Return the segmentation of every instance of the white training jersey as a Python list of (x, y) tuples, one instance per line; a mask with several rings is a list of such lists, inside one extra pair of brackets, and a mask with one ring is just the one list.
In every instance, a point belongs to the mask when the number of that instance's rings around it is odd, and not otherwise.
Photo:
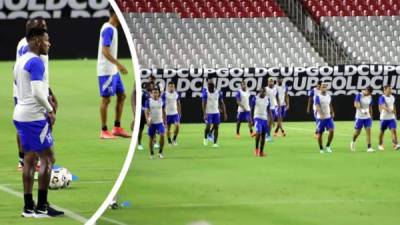
[(179, 99), (180, 98), (178, 92), (175, 91), (171, 93), (167, 91), (163, 95), (163, 100), (165, 103), (166, 116), (167, 115), (174, 115), (178, 114), (178, 106), (177, 102)]
[(271, 89), (268, 85), (266, 88), (266, 90), (267, 94), (266, 94), (269, 99), (270, 103), (270, 107), (272, 111), (273, 110), (276, 108), (277, 104), (277, 98), (276, 100), (278, 93), (278, 91), (275, 85)]
[(268, 120), (268, 111), (270, 107), (270, 104), (269, 97), (265, 96), (264, 98), (261, 98), (258, 94), (255, 99), (254, 112), (254, 119), (259, 119)]
[[(17, 60), (23, 55), (28, 52), (29, 48), (28, 47), (28, 43), (25, 37), (18, 42), (16, 52), (16, 60)], [(49, 86), (49, 74), (48, 69), (49, 59), (48, 55), (40, 55), (40, 59), (43, 61), (45, 68), (45, 74), (44, 79), (45, 77), (45, 81)], [(13, 96), (18, 98), (16, 94), (17, 94), (15, 82), (14, 81), (13, 90)], [(47, 90), (48, 96), (49, 94)]]
[(237, 92), (236, 96), (236, 100), (244, 107), (238, 106), (238, 112), (249, 112), (250, 110), (249, 97), (250, 99), (250, 92), (248, 90), (244, 91), (241, 89)]
[(286, 95), (288, 91), (288, 90), (287, 86), (281, 85), (276, 85), (277, 92), (278, 98), (280, 105), (281, 106), (286, 106)]
[(313, 110), (314, 114), (316, 113), (316, 109), (315, 100), (316, 96), (320, 94), (320, 90), (315, 87), (313, 89), (309, 91), (308, 96), (311, 97), (313, 102), (312, 105)]
[(45, 73), (45, 69), (43, 61), (38, 56), (31, 52), (27, 52), (18, 59), (14, 67), (14, 79), (16, 86), (16, 93), (18, 98), (18, 102), (16, 106), (15, 106), (13, 118), (15, 121), (24, 122), (29, 122), (41, 120), (45, 119), (46, 108), (41, 105), (33, 96), (31, 82), (43, 82), (43, 93), (48, 93), (48, 87), (47, 83), (44, 79)]
[(381, 95), (379, 99), (379, 105), (384, 105), (392, 111), (393, 112), (389, 112), (385, 110), (381, 110), (380, 115), (380, 120), (387, 120), (396, 119), (396, 117), (393, 111), (395, 107), (395, 97), (392, 95), (389, 96)]
[(156, 124), (163, 123), (163, 113), (164, 103), (160, 97), (158, 100), (154, 100), (153, 98), (149, 98), (145, 107), (150, 110), (150, 118), (151, 124)]
[(111, 55), (116, 59), (117, 59), (118, 51), (118, 30), (113, 26), (109, 23), (107, 22), (103, 24), (100, 33), (98, 49), (97, 70), (97, 72), (98, 76), (113, 75), (117, 74), (118, 72), (117, 66), (109, 61), (110, 60), (106, 59), (102, 52), (102, 48), (105, 47), (109, 47), (110, 49)]
[(325, 119), (331, 118), (331, 111), (330, 107), (331, 101), (331, 97), (327, 92), (324, 96), (321, 92), (320, 94), (316, 95), (315, 100), (315, 105), (319, 105), (321, 110), (321, 112), (316, 111), (316, 115), (317, 119), (321, 119), (322, 117)]
[(358, 93), (355, 98), (355, 102), (358, 102), (360, 105), (360, 109), (356, 109), (356, 113), (355, 118), (358, 119), (367, 119), (371, 118), (370, 111), (370, 106), (372, 106), (372, 97), (370, 96), (366, 96), (362, 93)]
[(219, 108), (219, 102), (222, 97), (222, 94), (219, 90), (215, 89), (213, 93), (210, 93), (207, 88), (206, 90), (203, 91), (203, 100), (207, 101), (206, 108), (206, 112), (207, 114), (211, 114), (220, 113)]

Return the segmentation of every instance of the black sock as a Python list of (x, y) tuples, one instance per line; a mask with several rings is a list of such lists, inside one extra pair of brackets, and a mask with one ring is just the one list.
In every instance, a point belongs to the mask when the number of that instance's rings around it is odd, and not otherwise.
[(331, 146), (330, 145), (330, 142), (328, 142), (326, 146), (327, 147)]
[(371, 144), (368, 144), (368, 148), (371, 148)]
[(177, 135), (174, 135), (173, 140), (174, 141), (176, 141), (177, 137)]
[(34, 208), (34, 204), (32, 194), (24, 194), (24, 208), (27, 209), (32, 209)]
[(278, 133), (279, 129), (279, 128), (278, 126), (275, 130), (275, 133)]
[(37, 208), (41, 209), (42, 208), (47, 204), (47, 197), (48, 191), (46, 190), (38, 190), (38, 199)]
[(103, 126), (102, 129), (102, 131), (107, 131), (108, 130), (107, 126)]
[(162, 154), (163, 150), (161, 147), (159, 150), (159, 154)]
[(319, 145), (321, 151), (322, 149), (323, 151), (323, 146), (321, 145)]
[(253, 129), (250, 129), (250, 133), (252, 134), (253, 133)]
[(120, 127), (120, 121), (117, 121), (117, 119), (114, 123), (115, 128), (116, 127)]
[(24, 159), (24, 152), (19, 152), (19, 157), (20, 159)]
[(170, 137), (168, 137), (168, 143), (171, 144), (172, 142)]

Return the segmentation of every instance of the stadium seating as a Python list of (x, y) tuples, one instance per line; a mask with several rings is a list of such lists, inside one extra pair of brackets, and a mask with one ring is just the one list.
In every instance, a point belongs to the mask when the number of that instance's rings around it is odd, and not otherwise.
[(321, 25), (333, 39), (353, 61), (354, 63), (379, 64), (398, 64), (400, 57), (400, 41), (399, 37), (400, 31), (400, 9), (400, 0), (311, 0), (304, 0), (304, 5), (316, 21), (320, 23)]
[(319, 56), (293, 24), (284, 14), (274, 1), (270, 0), (257, 1), (243, 0), (234, 1), (222, 0), (184, 0), (180, 1), (172, 0), (153, 1), (133, 0), (117, 2), (125, 11), (125, 17), (132, 34), (138, 55), (141, 68), (185, 68), (246, 67), (285, 66), (305, 66), (326, 65), (323, 59)]
[(342, 17), (347, 16), (391, 16), (400, 15), (400, 0), (303, 0), (304, 5), (318, 23), (322, 17), (327, 17), (338, 16)]
[(372, 16), (368, 17), (323, 17), (321, 20), (322, 25), (345, 52), (348, 55), (358, 63), (387, 64), (398, 64), (400, 61), (400, 17), (396, 16)]

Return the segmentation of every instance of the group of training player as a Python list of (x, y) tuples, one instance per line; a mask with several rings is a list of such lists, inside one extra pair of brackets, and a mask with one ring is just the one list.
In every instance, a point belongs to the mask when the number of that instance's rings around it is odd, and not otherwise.
[[(284, 86), (282, 78), (275, 79), (270, 78), (266, 87), (261, 89), (256, 96), (252, 95), (247, 86), (247, 82), (242, 82), (240, 87), (235, 96), (238, 107), (237, 116), (236, 136), (240, 138), (240, 128), (242, 121), (248, 124), (250, 135), (256, 139), (256, 145), (255, 154), (258, 156), (265, 156), (264, 149), (265, 140), (272, 141), (270, 129), (277, 122), (276, 128), (274, 132), (274, 136), (278, 136), (280, 131), (283, 136), (287, 136), (283, 127), (283, 120), (289, 108), (289, 103), (288, 88)], [(170, 145), (177, 145), (177, 137), (179, 132), (180, 122), (182, 115), (180, 95), (177, 91), (173, 82), (169, 82), (165, 91), (159, 84), (156, 84), (155, 77), (151, 76), (148, 82), (143, 84), (141, 96), (142, 105), (140, 126), (138, 138), (138, 150), (143, 150), (144, 148), (141, 141), (144, 128), (147, 123), (148, 129), (150, 158), (154, 160), (154, 149), (159, 148), (158, 155), (160, 159), (164, 158), (163, 154), (165, 130), (167, 126), (167, 138)], [(210, 141), (213, 148), (219, 147), (218, 143), (219, 127), (222, 119), (227, 121), (227, 113), (224, 101), (224, 96), (222, 92), (216, 88), (212, 79), (208, 79), (206, 87), (203, 88), (201, 95), (203, 116), (205, 123), (203, 143), (206, 147)], [(132, 99), (132, 105), (135, 106), (136, 92), (133, 92)], [(175, 128), (171, 139), (171, 128), (174, 124)], [(158, 144), (156, 138), (157, 134), (160, 136)]]
[[(311, 104), (312, 106), (316, 122), (316, 129), (315, 133), (317, 138), (320, 150), (320, 153), (331, 153), (332, 151), (330, 146), (334, 136), (334, 111), (332, 105), (332, 99), (328, 92), (327, 93), (328, 84), (319, 82), (316, 87), (309, 91), (309, 97), (307, 111), (311, 113)], [(373, 90), (371, 87), (367, 87), (355, 96), (354, 102), (354, 106), (356, 110), (354, 132), (350, 145), (350, 151), (356, 151), (355, 143), (363, 128), (366, 132), (367, 148), (367, 152), (374, 152), (371, 143), (371, 133), (373, 109), (373, 103), (372, 94)], [(380, 116), (380, 129), (378, 141), (378, 149), (383, 152), (384, 148), (384, 134), (387, 129), (391, 130), (393, 148), (399, 151), (400, 147), (397, 138), (397, 114), (395, 104), (395, 98), (392, 94), (392, 90), (391, 86), (385, 85), (383, 88), (383, 94), (379, 97), (378, 101)], [(322, 134), (326, 129), (328, 132), (328, 139), (324, 149)]]
[[(16, 53), (16, 60), (13, 70), (14, 79), (13, 86), (13, 93), (15, 104), (13, 119), (17, 132), (17, 141), (19, 160), (18, 169), (22, 171), (24, 198), (23, 217), (31, 217), (38, 218), (62, 216), (64, 212), (54, 209), (48, 202), (47, 197), (52, 168), (55, 161), (54, 152), (54, 142), (52, 132), (55, 121), (58, 102), (49, 84), (49, 59), (48, 54), (50, 46), (49, 36), (45, 20), (38, 18), (28, 20), (26, 24), (25, 37), (18, 42)], [(124, 88), (119, 73), (126, 74), (128, 70), (117, 60), (118, 44), (118, 33), (117, 29), (119, 22), (115, 13), (110, 7), (110, 16), (108, 22), (104, 23), (100, 32), (97, 68), (100, 94), (102, 99), (100, 107), (101, 123), (100, 139), (113, 139), (117, 136), (124, 137), (132, 137), (121, 126), (121, 119), (124, 101), (126, 97)], [(107, 110), (111, 97), (117, 95), (116, 112), (114, 126), (111, 132), (107, 129)], [(35, 169), (38, 171), (38, 198), (35, 205), (32, 194)]]
[[(283, 79), (270, 77), (267, 86), (261, 89), (254, 95), (248, 90), (246, 82), (242, 82), (240, 87), (235, 96), (238, 107), (237, 112), (236, 136), (240, 138), (240, 127), (243, 122), (248, 124), (250, 135), (255, 138), (255, 146), (254, 155), (262, 157), (266, 155), (264, 151), (265, 141), (272, 141), (271, 128), (275, 127), (274, 136), (282, 135), (284, 137), (286, 133), (283, 127), (283, 121), (289, 109), (289, 101), (288, 88), (283, 83)], [(138, 141), (138, 149), (143, 151), (144, 147), (141, 142), (143, 129), (147, 123), (148, 127), (150, 159), (154, 159), (154, 148), (159, 148), (159, 158), (163, 158), (165, 126), (167, 126), (168, 144), (177, 145), (176, 139), (179, 131), (181, 112), (180, 94), (176, 91), (174, 82), (169, 82), (167, 89), (163, 92), (161, 88), (156, 84), (155, 77), (151, 76), (149, 82), (143, 84), (141, 120)], [(332, 153), (331, 144), (334, 137), (334, 112), (332, 104), (332, 98), (329, 92), (327, 83), (318, 82), (316, 86), (309, 91), (308, 97), (307, 113), (312, 114), (316, 122), (315, 136), (319, 146), (320, 153)], [(219, 126), (221, 122), (221, 115), (226, 121), (227, 113), (222, 92), (216, 88), (212, 79), (208, 79), (206, 86), (202, 91), (202, 108), (205, 124), (203, 144), (207, 146), (212, 141), (212, 147), (218, 147)], [(374, 152), (371, 143), (372, 111), (372, 87), (368, 87), (355, 96), (354, 105), (356, 110), (355, 121), (355, 128), (350, 147), (350, 151), (355, 151), (355, 143), (362, 130), (366, 129), (367, 145), (367, 152)], [(391, 86), (385, 86), (378, 102), (380, 114), (380, 129), (378, 150), (384, 150), (383, 140), (385, 131), (390, 128), (393, 146), (396, 150), (400, 148), (397, 139), (397, 132), (395, 98), (392, 94)], [(327, 143), (323, 144), (323, 134), (326, 130), (328, 132)], [(171, 140), (170, 129), (172, 125), (175, 125), (173, 140)], [(156, 135), (160, 136), (159, 145), (156, 140)]]

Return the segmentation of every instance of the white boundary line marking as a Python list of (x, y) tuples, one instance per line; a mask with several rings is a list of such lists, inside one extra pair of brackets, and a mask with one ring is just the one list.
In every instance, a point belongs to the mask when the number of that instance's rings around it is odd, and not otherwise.
[[(88, 221), (88, 219), (74, 212), (56, 205), (52, 204), (52, 206), (58, 210), (64, 211), (66, 216), (77, 221), (81, 223), (84, 223)], [(7, 187), (0, 185), (0, 190), (2, 190), (4, 192), (19, 198), (23, 198), (23, 193), (19, 192)]]
[[(136, 100), (135, 119), (134, 128), (130, 145), (129, 150), (126, 156), (123, 166), (119, 175), (112, 189), (105, 200), (102, 204), (98, 209), (86, 223), (85, 225), (95, 225), (96, 221), (98, 220), (108, 207), (109, 204), (117, 194), (126, 176), (131, 165), (135, 150), (139, 128), (140, 115), (141, 109), (141, 95), (136, 95)], [(119, 20), (126, 38), (130, 50), (132, 63), (133, 63), (135, 80), (135, 88), (137, 93), (141, 93), (141, 88), (140, 73), (138, 59), (131, 34), (123, 15), (115, 1), (116, 0), (109, 0), (109, 2), (116, 14)]]
[(184, 208), (207, 207), (213, 207), (236, 206), (243, 206), (250, 205), (248, 206), (257, 205), (272, 205), (278, 204), (282, 205), (287, 204), (326, 204), (349, 203), (385, 203), (390, 202), (399, 203), (400, 200), (392, 200), (370, 199), (355, 199), (351, 200), (341, 199), (332, 200), (280, 200), (260, 202), (253, 202), (231, 203), (194, 203), (174, 204), (154, 205), (150, 205), (136, 206), (136, 209), (140, 209), (163, 208)]

